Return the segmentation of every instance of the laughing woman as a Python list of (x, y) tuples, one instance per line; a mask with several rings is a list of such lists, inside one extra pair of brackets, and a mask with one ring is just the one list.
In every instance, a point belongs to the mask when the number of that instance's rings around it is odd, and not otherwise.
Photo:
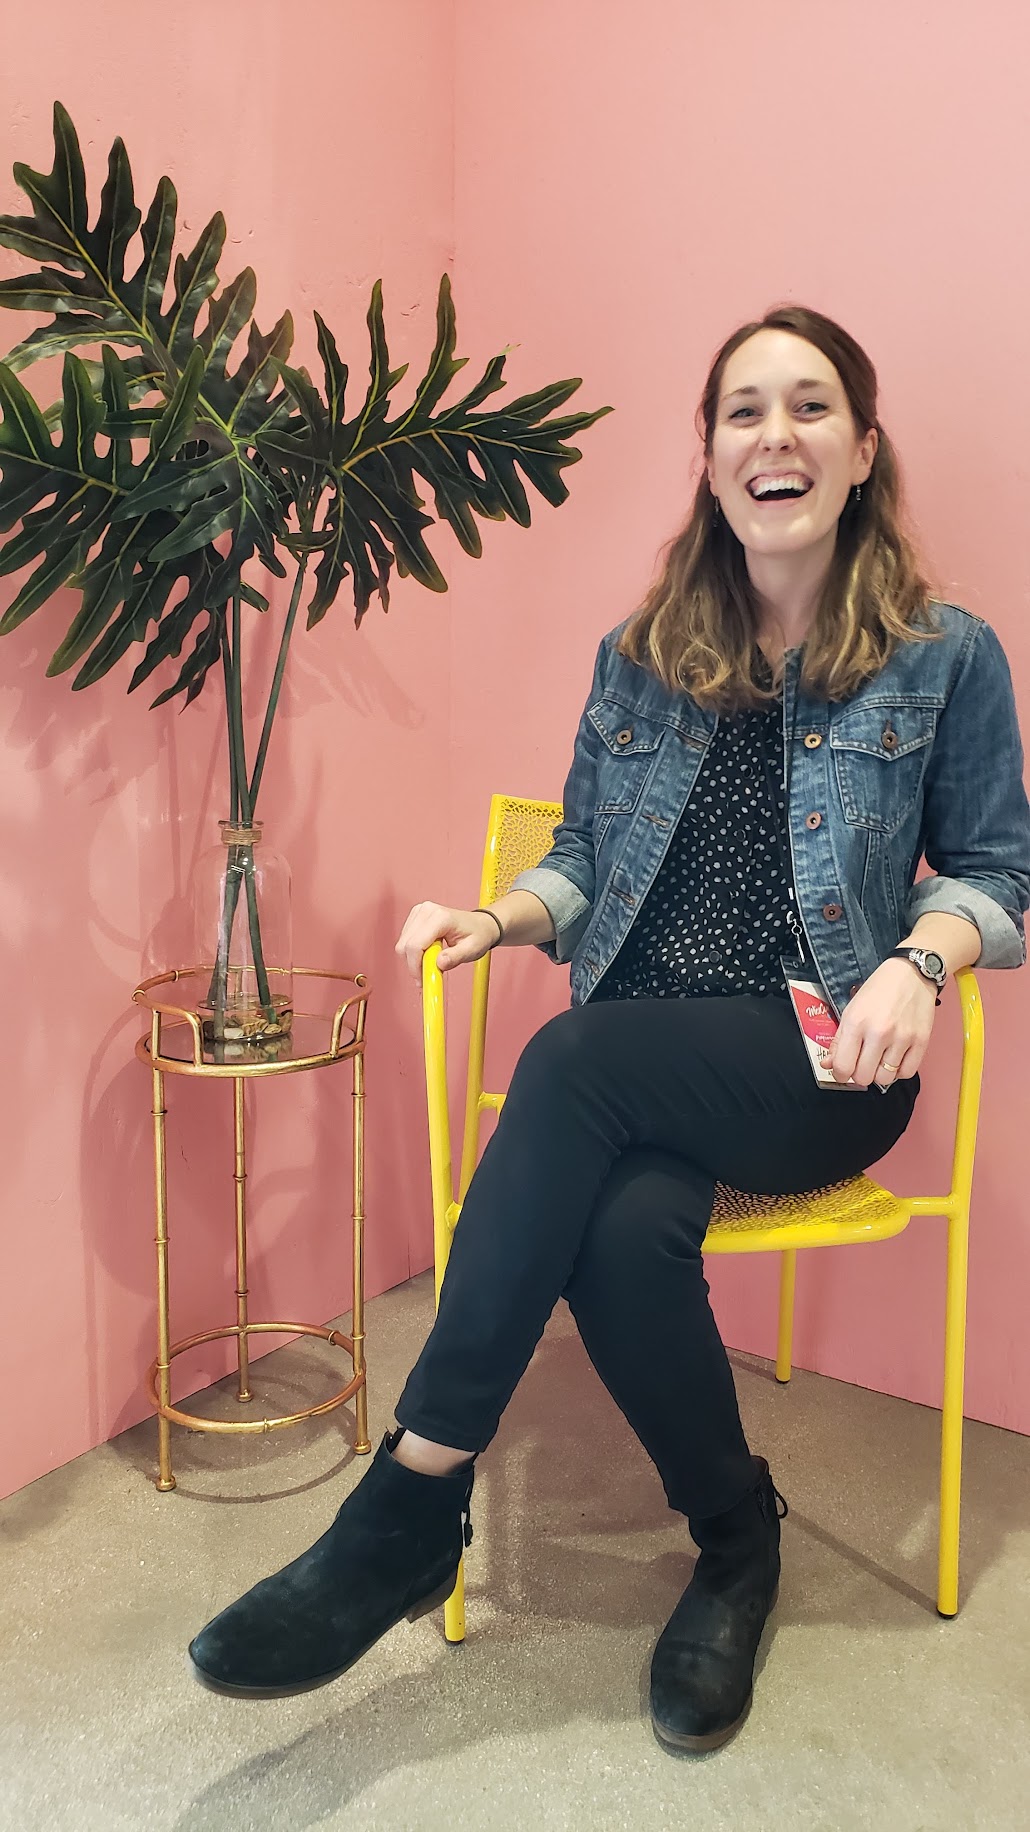
[[(317, 1544), (220, 1614), (191, 1644), (195, 1669), (210, 1686), (243, 1694), (290, 1692), (336, 1677), (403, 1616), (429, 1608), (451, 1589), (467, 1528), (475, 1458), (486, 1449), (559, 1296), (567, 1299), (593, 1364), (640, 1439), (700, 1550), (692, 1579), (654, 1651), (650, 1702), (657, 1734), (673, 1748), (711, 1749), (731, 1737), (750, 1705), (756, 1652), (779, 1585), (781, 1503), (766, 1463), (745, 1442), (729, 1365), (709, 1306), (701, 1253), (717, 1181), (762, 1193), (797, 1193), (862, 1172), (892, 1148), (911, 1118), (941, 987), (959, 967), (1020, 967), (1030, 883), (1030, 821), (1009, 669), (996, 635), (973, 614), (933, 601), (902, 527), (897, 460), (877, 417), (875, 369), (847, 332), (814, 311), (789, 306), (739, 329), (717, 354), (699, 412), (706, 462), (688, 518), (644, 607), (601, 642), (551, 852), (487, 911), (417, 904), (396, 947), (417, 980), (424, 950), (439, 939), (445, 972), (500, 945), (537, 944), (571, 969), (572, 1006), (531, 1037), (462, 1208), (435, 1324), (395, 1409), (398, 1426)], [(800, 957), (841, 1017), (829, 1060), (837, 1089), (817, 1086), (786, 994), (782, 957)], [(923, 855), (935, 874), (914, 882)]]

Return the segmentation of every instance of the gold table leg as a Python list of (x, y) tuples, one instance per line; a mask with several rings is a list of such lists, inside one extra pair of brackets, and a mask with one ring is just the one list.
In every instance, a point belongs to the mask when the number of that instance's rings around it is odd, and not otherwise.
[(246, 1402), (253, 1398), (249, 1383), (248, 1298), (246, 1220), (246, 1151), (244, 1098), (245, 1092), (243, 1077), (233, 1077), (234, 1102), (234, 1121), (236, 1248), (236, 1303), (238, 1376), (237, 1401)]
[(355, 1453), (366, 1454), (371, 1450), (368, 1428), (364, 1346), (364, 1165), (363, 1132), (365, 1090), (364, 1085), (364, 1054), (361, 1050), (353, 1057), (353, 1212), (352, 1216), (353, 1268), (352, 1333), (354, 1374), (363, 1376), (355, 1396)]
[[(160, 1070), (154, 1069), (152, 1078), (153, 1092), (158, 1319), (158, 1353), (156, 1371), (156, 1388), (162, 1408), (170, 1407), (170, 1337), (167, 1216), (167, 1179), (166, 1164), (164, 1078)], [(158, 1414), (159, 1473), (156, 1487), (163, 1492), (172, 1491), (176, 1485), (171, 1462), (170, 1423), (169, 1418)], [(153, 1028), (155, 1047), (158, 1021), (155, 1013)]]

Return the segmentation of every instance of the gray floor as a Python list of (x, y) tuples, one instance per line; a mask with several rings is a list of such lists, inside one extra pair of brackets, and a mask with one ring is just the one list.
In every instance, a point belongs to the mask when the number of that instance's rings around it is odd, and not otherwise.
[[(151, 1829), (203, 1832), (320, 1828), (613, 1829), (878, 1828), (886, 1832), (1030, 1827), (1030, 1441), (976, 1424), (967, 1428), (962, 1614), (947, 1625), (933, 1611), (937, 1415), (803, 1373), (782, 1391), (764, 1362), (735, 1357), (745, 1421), (791, 1503), (782, 1591), (750, 1720), (732, 1746), (707, 1758), (670, 1757), (655, 1742), (646, 1719), (646, 1678), (652, 1642), (689, 1576), (690, 1546), (641, 1451), (593, 1375), (561, 1306), (477, 1478), (466, 1645), (448, 1649), (439, 1615), (397, 1629), (336, 1685), (289, 1701), (245, 1703), (208, 1695), (188, 1678), (182, 1649), (202, 1620), (315, 1537), (365, 1465), (351, 1455), (348, 1414), (261, 1438), (232, 1440), (176, 1431), (178, 1492), (160, 1496), (151, 1485), (156, 1427), (148, 1422), (0, 1503), (4, 1580), (0, 1619), (0, 1825), (22, 1832)], [(389, 1422), (389, 1407), (430, 1321), (432, 1292), (426, 1275), (369, 1306), (373, 1441)], [(323, 1390), (331, 1352), (310, 1343), (284, 1349), (256, 1370), (263, 1411)], [(223, 1393), (200, 1402), (233, 1410)]]

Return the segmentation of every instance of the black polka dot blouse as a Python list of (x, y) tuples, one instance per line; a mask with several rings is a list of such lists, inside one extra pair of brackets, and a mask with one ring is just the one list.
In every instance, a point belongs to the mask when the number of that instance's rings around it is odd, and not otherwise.
[[(783, 772), (782, 701), (722, 716), (659, 872), (618, 953), (591, 996), (596, 999), (754, 995), (787, 997), (779, 957), (798, 953), (786, 920), (791, 886)], [(776, 838), (777, 823), (784, 839), (782, 849)]]

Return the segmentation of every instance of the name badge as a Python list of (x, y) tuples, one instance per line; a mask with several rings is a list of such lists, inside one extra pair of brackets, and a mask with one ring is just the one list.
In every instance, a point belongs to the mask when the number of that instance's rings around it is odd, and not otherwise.
[[(839, 1014), (825, 989), (817, 977), (812, 964), (799, 958), (782, 957), (781, 965), (792, 1008), (802, 1036), (812, 1073), (818, 1087), (831, 1090), (866, 1092), (865, 1088), (851, 1079), (846, 1082), (837, 1081), (828, 1065), (830, 1047), (839, 1027)], [(873, 1082), (882, 1094), (890, 1091)]]

